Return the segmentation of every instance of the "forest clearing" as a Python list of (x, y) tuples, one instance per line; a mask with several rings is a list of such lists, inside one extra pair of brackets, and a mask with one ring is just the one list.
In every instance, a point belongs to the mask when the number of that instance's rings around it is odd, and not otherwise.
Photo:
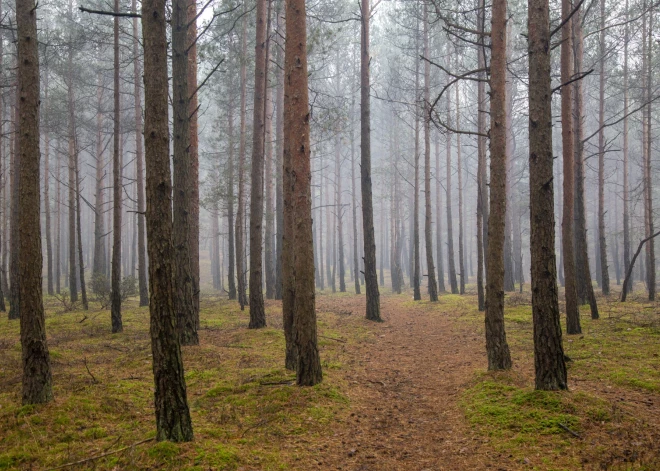
[(600, 298), (603, 315), (599, 321), (585, 320), (583, 335), (567, 336), (565, 351), (569, 358), (570, 391), (559, 393), (534, 391), (531, 310), (528, 293), (509, 295), (505, 313), (514, 366), (509, 372), (486, 373), (482, 317), (475, 306), (474, 286), (468, 284), (466, 296), (443, 295), (437, 303), (414, 303), (409, 293), (382, 297), (383, 324), (363, 320), (364, 299), (351, 293), (318, 295), (319, 346), (325, 381), (311, 389), (297, 389), (294, 375), (282, 368), (284, 345), (280, 302), (266, 302), (268, 329), (247, 330), (247, 317), (235, 304), (211, 295), (202, 295), (200, 345), (183, 349), (192, 418), (197, 430), (194, 443), (154, 442), (152, 386), (146, 309), (138, 307), (135, 298), (127, 304), (123, 337), (110, 332), (104, 311), (64, 312), (56, 299), (47, 300), (47, 323), (57, 401), (43, 407), (20, 406), (20, 353), (15, 326), (3, 319), (0, 331), (0, 361), (5, 365), (0, 376), (0, 423), (4, 424), (0, 444), (0, 469), (50, 469), (80, 460), (89, 460), (67, 469), (360, 470), (519, 470), (625, 469), (654, 470), (660, 465), (660, 361), (657, 350), (660, 328), (656, 305), (638, 299), (628, 305)]

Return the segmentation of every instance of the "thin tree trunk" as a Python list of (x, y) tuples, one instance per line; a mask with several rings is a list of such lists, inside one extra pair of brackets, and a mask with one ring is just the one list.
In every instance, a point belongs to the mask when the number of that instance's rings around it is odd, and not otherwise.
[[(359, 255), (358, 240), (357, 207), (355, 165), (355, 137), (354, 133), (355, 125), (354, 119), (355, 115), (355, 100), (356, 102), (355, 92), (351, 93), (350, 125), (350, 140), (351, 162), (351, 187), (352, 209), (353, 248), (353, 267), (355, 295), (361, 294), (360, 283), (359, 263), (358, 260)], [(353, 59), (353, 72), (352, 76), (356, 76), (355, 69), (355, 59)]]
[[(646, 90), (647, 114), (646, 123), (647, 129), (646, 134), (647, 138), (646, 145), (645, 178), (646, 200), (645, 207), (647, 216), (647, 235), (654, 234), (653, 193), (652, 158), (652, 148), (653, 142), (652, 127), (653, 71), (653, 62), (652, 62), (654, 39), (653, 34), (653, 9), (649, 9), (649, 16), (648, 25), (647, 70)], [(654, 238), (651, 238), (646, 245), (647, 256), (646, 265), (648, 297), (649, 301), (654, 301), (656, 292), (656, 271)]]
[[(628, 124), (628, 107), (629, 103), (628, 80), (628, 57), (629, 27), (628, 23), (629, 17), (629, 2), (626, 0), (625, 7), (625, 23), (623, 81), (624, 103), (623, 113), (624, 117), (623, 124), (623, 230), (624, 272), (627, 273), (630, 265), (630, 223), (629, 206), (630, 196), (629, 183)], [(627, 293), (632, 289), (632, 283), (624, 284), (623, 291)]]
[(199, 329), (200, 291), (199, 239), (199, 159), (198, 150), (199, 146), (198, 133), (198, 122), (197, 67), (197, 0), (188, 0), (187, 11), (187, 31), (188, 37), (186, 43), (187, 51), (187, 80), (189, 99), (188, 105), (189, 127), (189, 139), (190, 149), (189, 153), (190, 167), (189, 179), (190, 183), (189, 202), (188, 200), (190, 226), (189, 230), (190, 262), (192, 278), (193, 300), (193, 319), (196, 329)]
[(369, 27), (371, 11), (369, 0), (362, 0), (361, 11), (361, 97), (361, 176), (364, 254), (364, 271), (367, 303), (366, 310), (366, 319), (376, 321), (381, 321), (380, 310), (379, 292), (376, 269), (375, 239), (374, 232), (371, 171), (370, 112), (370, 74)]
[[(421, 296), (420, 283), (421, 285), (419, 226), (419, 154), (419, 125), (421, 110), (419, 104), (419, 60), (415, 60), (415, 85), (414, 94), (416, 103), (414, 108), (414, 170), (413, 193), (412, 228), (412, 243), (413, 247), (412, 256), (412, 276), (413, 300), (421, 300)], [(417, 21), (417, 26), (415, 32), (415, 41), (416, 51), (415, 55), (419, 57), (419, 21)]]
[(82, 242), (81, 211), (81, 206), (80, 202), (81, 198), (79, 165), (78, 158), (79, 157), (77, 141), (74, 144), (75, 179), (76, 203), (76, 224), (78, 244), (78, 261), (79, 277), (81, 293), (81, 298), (83, 310), (87, 310), (89, 309), (87, 294), (85, 279), (84, 258)]
[[(457, 134), (456, 138), (457, 148), (457, 161), (456, 161), (458, 181), (458, 190), (459, 234), (459, 239), (458, 243), (459, 247), (459, 294), (465, 294), (466, 274), (465, 270), (464, 239), (463, 197), (462, 166), (461, 143), (461, 135)], [(460, 84), (457, 84), (455, 88), (456, 94), (456, 128), (460, 129)]]
[(267, 299), (275, 299), (275, 294), (274, 235), (274, 222), (275, 224), (274, 205), (273, 170), (273, 143), (272, 120), (273, 109), (271, 88), (267, 81), (266, 94), (265, 133), (265, 236), (264, 247), (266, 295)]
[(242, 23), (241, 41), (240, 70), (240, 123), (238, 177), (238, 199), (236, 217), (236, 259), (238, 299), (241, 310), (243, 311), (248, 302), (246, 290), (245, 255), (246, 251), (244, 235), (245, 195), (246, 137), (246, 117), (247, 81), (246, 69), (247, 57), (247, 12), (244, 12)]
[(437, 221), (436, 234), (436, 245), (438, 264), (438, 284), (439, 292), (446, 292), (444, 274), (443, 251), (444, 250), (442, 236), (442, 216), (441, 212), (442, 206), (440, 178), (440, 133), (436, 131), (435, 148), (436, 167), (435, 172), (436, 208), (436, 217)]
[(46, 403), (53, 399), (52, 382), (49, 354), (46, 339), (44, 309), (42, 295), (42, 258), (40, 228), (40, 205), (39, 94), (39, 61), (38, 54), (36, 6), (34, 0), (17, 0), (16, 7), (17, 35), (17, 72), (19, 103), (17, 130), (18, 148), (20, 152), (20, 176), (18, 221), (20, 262), (18, 268), (18, 284), (20, 304), (20, 322), (23, 374), (22, 385), (22, 404)]
[(10, 165), (11, 191), (11, 224), (10, 245), (11, 249), (10, 258), (10, 308), (8, 314), (9, 319), (20, 319), (20, 296), (19, 277), (20, 243), (19, 223), (20, 211), (20, 171), (21, 165), (18, 144), (17, 132), (18, 120), (18, 87), (14, 87), (14, 105), (10, 112), (12, 116), (10, 145), (11, 159)]
[(155, 405), (157, 432), (157, 440), (190, 441), (194, 438), (186, 394), (186, 386), (173, 302), (174, 286), (174, 249), (172, 241), (172, 192), (169, 156), (168, 103), (167, 45), (165, 6), (166, 0), (142, 0), (142, 33), (144, 45), (145, 134), (146, 192), (146, 214), (147, 246), (149, 259), (150, 325), (155, 391)]
[(335, 149), (336, 195), (335, 197), (336, 201), (336, 218), (337, 222), (336, 229), (338, 258), (337, 256), (339, 283), (339, 292), (346, 292), (344, 256), (343, 227), (342, 214), (343, 214), (341, 176), (341, 141), (338, 134), (335, 144), (336, 151)]
[[(485, 171), (486, 159), (486, 138), (482, 135), (486, 134), (486, 112), (484, 108), (486, 103), (485, 83), (486, 75), (483, 71), (478, 74), (479, 81), (477, 85), (477, 127), (479, 134), (477, 141), (477, 210), (477, 279), (478, 311), (485, 311), (484, 268), (484, 250), (485, 246), (484, 235), (484, 214), (486, 210), (482, 193), (486, 190), (483, 186), (484, 180), (482, 176)], [(484, 36), (479, 34), (477, 52), (479, 69), (485, 69), (486, 65)], [(485, 32), (485, 0), (479, 0), (477, 14), (478, 31)]]
[(609, 295), (610, 289), (607, 255), (607, 250), (605, 228), (605, 145), (604, 126), (605, 122), (604, 118), (605, 110), (605, 7), (605, 0), (600, 0), (600, 27), (599, 50), (600, 59), (599, 64), (600, 73), (599, 82), (599, 122), (598, 145), (598, 228), (599, 252), (601, 289), (604, 295)]
[[(573, 114), (572, 104), (573, 106), (572, 85), (566, 85), (561, 88), (562, 147), (563, 157), (563, 180), (562, 237), (563, 266), (566, 306), (566, 326), (568, 334), (577, 334), (581, 332), (577, 292), (577, 287), (574, 245), (574, 210), (575, 158), (573, 128), (572, 124)], [(573, 76), (573, 67), (572, 20), (568, 19), (562, 28), (561, 61), (561, 83), (568, 83)], [(562, 0), (562, 17), (567, 18), (571, 13), (573, 9), (571, 0)]]
[[(423, 108), (424, 116), (424, 143), (425, 173), (424, 179), (425, 201), (425, 232), (426, 254), (428, 281), (428, 288), (430, 300), (434, 302), (438, 300), (438, 292), (435, 274), (435, 267), (433, 257), (432, 222), (431, 183), (431, 135), (430, 122), (428, 110), (430, 102), (430, 63), (424, 60), (424, 104)], [(424, 2), (424, 39), (424, 56), (429, 58), (429, 36), (428, 5)]]
[[(276, 167), (275, 175), (276, 181), (276, 220), (277, 228), (276, 232), (275, 257), (275, 299), (279, 300), (283, 299), (283, 284), (282, 261), (284, 221), (283, 192), (283, 137), (284, 133), (283, 122), (284, 87), (283, 48), (283, 42), (276, 47), (276, 65), (277, 86), (276, 97), (276, 144), (275, 149), (276, 155), (275, 159)], [(282, 9), (284, 5), (284, 0), (277, 0), (276, 9), (276, 19), (275, 17), (277, 32), (275, 38), (284, 38), (285, 28), (281, 23)]]
[[(121, 233), (122, 199), (120, 153), (120, 112), (119, 51), (119, 18), (114, 16), (114, 92), (113, 169), (113, 235), (111, 281), (111, 315), (112, 333), (122, 332), (121, 297), (120, 287), (121, 279)], [(115, 0), (114, 5), (115, 12), (119, 12), (119, 0)]]
[[(236, 271), (240, 272), (240, 267), (236, 265), (237, 260), (235, 254), (235, 241), (234, 236), (238, 229), (234, 222), (234, 126), (233, 122), (234, 102), (230, 97), (227, 113), (228, 152), (227, 173), (227, 227), (228, 241), (228, 264), (227, 268), (228, 278), (228, 296), (230, 300), (235, 300), (237, 296), (236, 285)], [(233, 81), (229, 83), (233, 84)]]
[[(532, 287), (532, 304), (534, 331), (535, 387), (541, 390), (552, 390), (567, 389), (567, 376), (563, 350), (559, 311), (555, 253), (552, 135), (550, 53), (549, 9), (548, 0), (528, 0), (529, 105), (530, 223), (530, 231)], [(492, 191), (492, 198), (497, 198), (497, 191)], [(489, 239), (489, 246), (498, 243)], [(489, 275), (488, 284), (492, 282)], [(498, 216), (491, 214), (491, 218)]]
[[(133, 18), (133, 40), (134, 70), (134, 93), (135, 107), (136, 171), (137, 195), (137, 220), (138, 282), (140, 306), (147, 306), (149, 302), (149, 296), (147, 282), (147, 268), (145, 240), (145, 227), (144, 174), (143, 137), (143, 130), (141, 100), (141, 91), (140, 82), (142, 81), (139, 57), (139, 18)], [(132, 0), (132, 12), (138, 13), (136, 0)]]
[[(105, 164), (103, 154), (103, 145), (102, 138), (103, 124), (102, 107), (103, 85), (100, 72), (98, 75), (97, 96), (96, 137), (96, 165), (95, 184), (94, 239), (93, 277), (100, 275), (105, 276), (107, 259), (106, 258), (104, 226), (104, 170)], [(59, 258), (56, 252), (56, 267), (58, 264)], [(56, 246), (60, 243), (56, 241)], [(58, 184), (58, 193), (59, 191), (59, 182)], [(59, 245), (57, 249), (59, 252)]]
[(490, 152), (491, 160), (490, 167), (491, 203), (488, 231), (486, 309), (485, 319), (486, 343), (489, 370), (511, 369), (511, 358), (505, 332), (504, 319), (504, 256), (503, 252), (506, 204), (506, 177), (507, 163), (506, 142), (507, 138), (506, 119), (506, 26), (507, 0), (494, 0), (492, 11), (492, 27), (491, 31), (492, 45), (490, 92), (491, 123), (490, 128)]
[(253, 135), (251, 172), (250, 227), (250, 271), (249, 280), (250, 314), (249, 328), (255, 329), (265, 327), (266, 323), (262, 286), (262, 263), (264, 183), (264, 152), (266, 97), (266, 90), (268, 71), (268, 51), (267, 30), (270, 0), (258, 0), (256, 10), (255, 74), (254, 93)]
[[(75, 123), (75, 101), (73, 87), (73, 44), (69, 43), (68, 50), (67, 95), (68, 127), (67, 129), (68, 145), (68, 240), (69, 280), (69, 295), (72, 304), (78, 301), (78, 293), (76, 267), (76, 205), (75, 190), (76, 186), (75, 177), (75, 158), (76, 160), (75, 149), (76, 130)], [(72, 1), (70, 0), (68, 15), (70, 21), (72, 21)], [(71, 35), (68, 41), (73, 41)]]
[[(451, 195), (451, 175), (452, 171), (451, 162), (451, 149), (452, 145), (451, 138), (451, 134), (447, 132), (446, 141), (446, 201), (447, 223), (447, 244), (448, 274), (452, 294), (458, 294), (459, 292), (456, 274), (453, 235), (452, 200)], [(451, 102), (450, 95), (448, 92), (447, 97), (447, 123), (451, 127)], [(451, 57), (449, 57), (447, 62), (451, 63)]]
[[(49, 113), (49, 102), (48, 98), (49, 86), (49, 72), (47, 67), (44, 71), (44, 101), (43, 106), (46, 119), (46, 124), (44, 132), (44, 187), (43, 191), (44, 195), (45, 227), (46, 243), (47, 271), (47, 292), (49, 296), (54, 294), (53, 284), (52, 247), (51, 224), (51, 209), (49, 192), (50, 180), (49, 156), (50, 152)], [(0, 308), (4, 313), (4, 299), (0, 290), (1, 305)], [(0, 151), (1, 153), (2, 143), (0, 143)], [(2, 16), (0, 6), (0, 17)], [(0, 152), (0, 162), (2, 157)]]

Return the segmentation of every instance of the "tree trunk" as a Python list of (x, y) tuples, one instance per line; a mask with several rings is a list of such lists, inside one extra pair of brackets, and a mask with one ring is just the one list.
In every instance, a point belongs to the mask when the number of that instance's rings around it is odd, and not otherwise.
[(199, 146), (198, 135), (198, 120), (197, 69), (197, 4), (196, 0), (188, 0), (187, 11), (187, 29), (188, 37), (186, 42), (188, 63), (187, 70), (188, 100), (189, 131), (190, 135), (189, 139), (190, 149), (189, 153), (190, 167), (189, 179), (190, 183), (190, 188), (188, 205), (190, 226), (189, 230), (190, 260), (192, 278), (193, 298), (193, 318), (196, 328), (199, 329), (200, 289), (199, 242), (199, 161), (198, 150)]
[[(413, 238), (412, 242), (413, 246), (412, 257), (412, 276), (413, 300), (421, 300), (420, 279), (421, 275), (420, 264), (419, 217), (419, 132), (419, 128), (420, 114), (423, 112), (417, 102), (413, 109), (414, 115), (414, 157), (413, 205), (412, 216), (412, 234)], [(415, 85), (414, 94), (416, 102), (419, 96), (419, 60), (415, 59)], [(415, 31), (415, 42), (416, 50), (415, 55), (419, 57), (419, 21), (417, 21), (417, 27)]]
[[(49, 111), (49, 102), (48, 98), (49, 86), (49, 72), (47, 67), (44, 71), (44, 114), (46, 118), (46, 128), (44, 131), (44, 187), (43, 191), (44, 195), (45, 228), (46, 244), (47, 270), (47, 293), (52, 296), (54, 294), (53, 283), (53, 267), (51, 225), (51, 209), (49, 192), (50, 180), (49, 155), (50, 154)], [(4, 313), (5, 308), (4, 303), (4, 298), (0, 290), (0, 308)], [(0, 6), (0, 17), (2, 16)], [(0, 162), (2, 157), (0, 152)], [(0, 55), (1, 53), (1, 45), (0, 47)]]
[[(477, 279), (478, 311), (485, 311), (484, 274), (484, 250), (485, 246), (484, 235), (484, 214), (486, 210), (482, 193), (486, 190), (483, 186), (484, 179), (482, 176), (485, 171), (486, 159), (486, 140), (484, 136), (486, 132), (486, 116), (487, 112), (484, 108), (486, 104), (485, 82), (486, 76), (485, 72), (481, 72), (477, 75), (480, 80), (477, 85), (477, 128), (479, 135), (477, 139), (477, 212)], [(479, 69), (486, 69), (486, 63), (484, 41), (484, 36), (479, 34), (477, 52)], [(477, 21), (479, 31), (485, 33), (485, 0), (478, 0)]]
[(243, 310), (248, 301), (246, 293), (246, 281), (245, 258), (246, 249), (244, 236), (245, 194), (246, 126), (246, 118), (247, 78), (246, 74), (247, 52), (247, 10), (243, 16), (241, 38), (240, 73), (240, 123), (238, 177), (238, 197), (236, 217), (236, 259), (238, 299), (241, 310)]
[[(96, 137), (96, 164), (95, 187), (94, 232), (94, 243), (93, 276), (101, 275), (105, 278), (107, 260), (105, 247), (104, 210), (104, 181), (105, 173), (104, 169), (105, 165), (103, 154), (103, 144), (102, 140), (103, 132), (102, 99), (104, 88), (100, 72), (98, 75), (97, 96)], [(59, 249), (59, 242), (56, 242), (57, 249), (56, 256), (56, 265), (59, 273), (59, 259), (58, 255)]]
[[(597, 319), (599, 314), (591, 280), (588, 252), (584, 195), (584, 102), (582, 80), (578, 80), (574, 82), (575, 105), (574, 109), (575, 143), (575, 229), (575, 262), (578, 299), (583, 304), (588, 300), (590, 305), (592, 319)], [(580, 12), (578, 11), (572, 19), (573, 33), (574, 58), (575, 62), (574, 75), (582, 73), (583, 51), (583, 37)]]
[[(276, 104), (276, 144), (275, 149), (276, 155), (275, 159), (276, 167), (275, 175), (276, 181), (276, 220), (277, 228), (276, 233), (275, 256), (275, 299), (279, 300), (283, 299), (283, 284), (282, 261), (284, 221), (283, 194), (283, 137), (284, 133), (283, 122), (284, 83), (283, 54), (283, 42), (277, 44), (276, 51), (276, 73), (277, 79)], [(276, 9), (276, 24), (277, 32), (275, 37), (284, 39), (285, 27), (281, 24), (284, 2), (283, 0), (277, 0)]]
[[(448, 274), (452, 294), (458, 294), (459, 290), (456, 276), (453, 234), (452, 200), (451, 195), (451, 175), (452, 171), (451, 164), (451, 134), (447, 132), (446, 139), (446, 200), (447, 222), (447, 244)], [(447, 124), (451, 127), (451, 105), (450, 92), (447, 95)], [(450, 56), (447, 63), (451, 64), (451, 58)]]
[[(145, 238), (145, 227), (144, 174), (143, 137), (143, 130), (141, 100), (141, 89), (140, 85), (141, 77), (141, 70), (139, 58), (139, 18), (133, 18), (133, 34), (134, 78), (135, 119), (136, 165), (137, 201), (137, 218), (138, 282), (140, 306), (147, 306), (149, 302), (149, 296), (147, 284), (147, 268)], [(132, 0), (132, 12), (138, 13), (136, 0)]]
[(598, 145), (598, 224), (599, 256), (601, 272), (600, 276), (601, 284), (601, 288), (604, 295), (609, 295), (610, 289), (607, 255), (607, 251), (605, 227), (605, 140), (604, 132), (605, 94), (605, 0), (600, 0), (600, 14), (599, 63), (600, 74), (599, 81), (599, 122)]
[[(561, 88), (562, 149), (563, 155), (563, 180), (562, 237), (563, 266), (566, 306), (566, 326), (568, 334), (577, 334), (581, 332), (577, 292), (574, 244), (574, 186), (575, 180), (574, 141), (572, 121), (573, 113), (572, 104), (573, 106), (572, 85), (566, 85)], [(568, 83), (573, 76), (573, 67), (572, 20), (568, 19), (562, 28), (561, 61), (561, 84)], [(573, 9), (571, 0), (562, 0), (562, 17), (567, 18), (571, 13)]]
[[(626, 0), (625, 7), (625, 23), (624, 50), (623, 81), (624, 102), (623, 109), (624, 120), (623, 121), (623, 230), (624, 272), (627, 273), (630, 265), (630, 225), (629, 204), (630, 198), (629, 179), (628, 130), (628, 105), (629, 101), (628, 82), (628, 57), (629, 27), (628, 23), (629, 17), (629, 2)], [(627, 293), (632, 289), (632, 283), (624, 284), (622, 290)]]
[[(234, 148), (233, 99), (230, 99), (227, 111), (228, 152), (227, 173), (227, 219), (228, 251), (228, 264), (227, 268), (228, 278), (228, 296), (230, 300), (235, 300), (237, 296), (236, 285), (236, 271), (240, 272), (240, 268), (236, 264), (237, 260), (235, 256), (235, 241), (234, 236), (238, 229), (234, 224)], [(233, 81), (229, 83), (233, 84)]]
[(174, 0), (172, 7), (172, 72), (173, 94), (172, 102), (173, 118), (173, 223), (173, 239), (175, 254), (175, 288), (174, 305), (177, 317), (177, 326), (181, 345), (198, 345), (199, 341), (195, 316), (194, 295), (195, 286), (193, 273), (192, 232), (191, 196), (192, 188), (195, 184), (192, 179), (190, 112), (190, 88), (188, 82), (188, 72), (189, 62), (186, 50), (188, 46), (188, 0)]
[(249, 280), (250, 314), (249, 329), (265, 327), (266, 323), (262, 286), (262, 263), (264, 183), (264, 152), (266, 97), (266, 90), (268, 71), (268, 51), (267, 30), (270, 0), (257, 0), (256, 17), (255, 68), (253, 125), (253, 138), (251, 172), (250, 227), (250, 271)]
[[(567, 376), (563, 350), (558, 301), (556, 274), (554, 216), (551, 93), (549, 11), (548, 0), (528, 0), (529, 105), (530, 227), (532, 290), (532, 304), (534, 331), (535, 387), (541, 390), (552, 390), (567, 389)], [(492, 191), (492, 198), (497, 198), (497, 191)], [(489, 240), (489, 245), (493, 245), (495, 241)], [(488, 283), (492, 282), (489, 276)]]
[(149, 263), (150, 313), (150, 328), (155, 388), (155, 403), (157, 434), (157, 440), (188, 441), (193, 440), (193, 434), (186, 394), (186, 386), (173, 302), (174, 286), (174, 249), (172, 241), (172, 192), (169, 156), (168, 103), (167, 46), (165, 0), (142, 0), (142, 33), (144, 45), (145, 134), (146, 192), (146, 222)]
[(489, 370), (511, 369), (511, 359), (504, 326), (504, 256), (503, 252), (506, 204), (506, 175), (507, 165), (506, 142), (507, 137), (506, 118), (506, 26), (507, 0), (494, 0), (492, 11), (492, 26), (491, 30), (492, 46), (490, 93), (491, 124), (490, 129), (490, 152), (491, 160), (490, 167), (491, 203), (488, 231), (486, 306), (485, 322), (486, 338), (486, 346)]
[[(119, 18), (114, 16), (114, 93), (113, 170), (113, 237), (111, 279), (111, 315), (112, 333), (122, 332), (121, 297), (120, 287), (121, 279), (121, 232), (122, 196), (120, 154), (120, 112), (119, 51)], [(114, 5), (115, 12), (119, 12), (119, 0), (115, 0)]]
[(266, 92), (265, 133), (265, 218), (264, 264), (265, 274), (266, 295), (267, 299), (275, 299), (275, 294), (274, 237), (274, 207), (273, 170), (273, 144), (272, 119), (273, 109), (271, 87), (267, 85)]
[(10, 246), (11, 250), (10, 257), (10, 308), (8, 314), (9, 319), (20, 319), (20, 298), (19, 275), (20, 249), (19, 219), (20, 215), (20, 187), (20, 171), (21, 165), (18, 144), (17, 132), (18, 120), (18, 88), (16, 87), (14, 91), (14, 105), (10, 112), (13, 118), (11, 124), (10, 145), (11, 159), (10, 163), (11, 195), (11, 207)]
[[(653, 33), (653, 9), (649, 9), (648, 29), (647, 66), (646, 72), (647, 76), (646, 83), (646, 115), (647, 113), (646, 124), (647, 128), (646, 135), (645, 186), (646, 193), (645, 202), (645, 208), (647, 221), (647, 235), (654, 234), (653, 193), (652, 158), (652, 147), (653, 143), (652, 128), (653, 70), (654, 66), (652, 61), (654, 40)], [(649, 301), (654, 301), (656, 292), (656, 271), (654, 238), (651, 238), (646, 245), (646, 252), (647, 256), (646, 265), (646, 276)]]
[[(350, 124), (350, 140), (351, 162), (351, 187), (352, 209), (353, 248), (353, 267), (355, 295), (361, 294), (360, 284), (359, 261), (358, 235), (357, 212), (357, 206), (355, 166), (355, 135), (354, 130), (356, 126), (354, 121), (355, 113), (355, 103), (356, 99), (354, 91), (351, 95)], [(352, 76), (356, 76), (355, 69), (355, 61), (353, 58), (353, 72)]]
[(74, 143), (75, 182), (76, 200), (76, 223), (78, 246), (78, 262), (81, 296), (83, 310), (87, 310), (89, 309), (87, 294), (85, 279), (84, 258), (82, 242), (81, 211), (81, 206), (80, 202), (81, 198), (79, 165), (78, 159), (79, 155), (77, 142)]
[(286, 26), (285, 72), (286, 76), (284, 96), (284, 127), (285, 131), (284, 150), (287, 185), (285, 207), (290, 224), (285, 226), (285, 240), (292, 236), (292, 244), (286, 246), (291, 253), (284, 257), (285, 264), (293, 261), (294, 297), (294, 317), (293, 321), (298, 358), (296, 371), (297, 375), (297, 384), (301, 386), (313, 386), (322, 380), (321, 367), (317, 344), (316, 312), (315, 307), (312, 215), (310, 139), (306, 43), (306, 16), (304, 0), (288, 0), (286, 10)]
[(18, 284), (20, 303), (20, 322), (23, 374), (22, 385), (22, 404), (46, 403), (53, 399), (52, 382), (49, 354), (46, 339), (44, 309), (42, 295), (42, 258), (40, 228), (40, 205), (39, 94), (39, 61), (38, 54), (36, 6), (34, 0), (16, 0), (17, 40), (17, 74), (19, 103), (17, 129), (18, 148), (20, 152), (20, 175), (18, 223), (20, 260), (18, 264)]
[[(75, 190), (76, 186), (75, 175), (76, 158), (75, 151), (76, 130), (75, 123), (75, 101), (73, 87), (73, 43), (68, 45), (67, 99), (68, 123), (67, 131), (68, 143), (68, 231), (69, 289), (69, 295), (72, 304), (78, 301), (78, 295), (76, 265), (76, 200)], [(72, 1), (70, 0), (68, 15), (71, 22), (72, 20)], [(68, 40), (72, 41), (71, 36)]]
[(336, 228), (337, 240), (337, 249), (338, 253), (337, 260), (338, 265), (339, 287), (339, 292), (346, 292), (344, 256), (343, 227), (342, 217), (343, 211), (342, 201), (341, 170), (341, 141), (339, 135), (337, 135), (335, 147), (336, 195), (335, 197), (336, 201), (336, 216), (337, 224)]
[(438, 287), (440, 292), (446, 292), (444, 274), (443, 251), (444, 250), (442, 238), (442, 219), (441, 215), (442, 201), (441, 197), (442, 195), (440, 183), (440, 133), (436, 131), (435, 148), (436, 168), (435, 172), (436, 208), (436, 217), (437, 221), (436, 234), (436, 245), (438, 264)]
[(366, 319), (376, 321), (381, 321), (379, 295), (376, 268), (375, 239), (374, 232), (371, 170), (370, 121), (370, 74), (369, 27), (371, 11), (368, 0), (362, 0), (361, 11), (361, 107), (361, 176), (364, 254), (364, 271), (367, 303), (366, 310)]
[[(433, 256), (432, 223), (431, 184), (431, 154), (430, 135), (431, 131), (430, 126), (429, 112), (430, 100), (430, 63), (424, 60), (424, 105), (422, 109), (424, 113), (424, 147), (425, 169), (424, 181), (425, 199), (425, 232), (426, 254), (428, 281), (428, 288), (430, 300), (434, 302), (438, 300), (438, 294)], [(429, 42), (428, 5), (424, 2), (424, 39), (424, 56), (429, 59)]]

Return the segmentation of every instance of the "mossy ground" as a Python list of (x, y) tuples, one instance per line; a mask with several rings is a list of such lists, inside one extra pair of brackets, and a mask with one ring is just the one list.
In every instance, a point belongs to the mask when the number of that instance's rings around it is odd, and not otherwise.
[(296, 388), (293, 374), (283, 368), (284, 343), (279, 302), (267, 301), (268, 328), (248, 331), (248, 313), (220, 296), (202, 295), (200, 346), (183, 348), (189, 401), (196, 440), (183, 444), (143, 442), (155, 436), (148, 308), (140, 308), (132, 298), (124, 306), (124, 333), (111, 334), (109, 314), (93, 303), (89, 312), (64, 312), (57, 298), (46, 298), (48, 339), (52, 362), (55, 402), (40, 406), (20, 406), (21, 367), (18, 322), (0, 319), (0, 469), (44, 470), (114, 451), (120, 452), (72, 466), (67, 469), (183, 469), (216, 470), (403, 469), (513, 469), (566, 470), (579, 469), (658, 469), (660, 434), (660, 317), (656, 305), (637, 297), (625, 304), (600, 297), (601, 319), (593, 322), (582, 307), (583, 334), (563, 337), (566, 353), (569, 357), (569, 392), (534, 392), (531, 308), (528, 293), (506, 295), (506, 329), (515, 367), (510, 372), (486, 373), (482, 314), (477, 311), (473, 285), (466, 296), (442, 294), (438, 303), (412, 301), (411, 292), (390, 296), (388, 288), (381, 288), (383, 324), (363, 320), (364, 298), (348, 294), (332, 294), (328, 288), (317, 296), (319, 344), (324, 372), (324, 383), (312, 388)]

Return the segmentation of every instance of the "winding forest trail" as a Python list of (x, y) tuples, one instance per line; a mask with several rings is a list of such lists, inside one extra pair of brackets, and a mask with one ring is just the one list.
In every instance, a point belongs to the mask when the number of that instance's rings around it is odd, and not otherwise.
[[(444, 311), (441, 304), (407, 302), (402, 297), (384, 296), (381, 300), (384, 323), (380, 324), (365, 324), (368, 331), (367, 341), (350, 350), (351, 364), (346, 368), (351, 406), (345, 418), (333, 426), (335, 432), (326, 445), (318, 451), (317, 465), (323, 469), (362, 470), (437, 470), (484, 469), (490, 460), (482, 440), (473, 436), (459, 405), (460, 394), (473, 380), (475, 371), (486, 362), (482, 339), (459, 324)], [(353, 315), (364, 312), (363, 298), (335, 298), (320, 296), (316, 304), (320, 311), (331, 311), (340, 306), (345, 312), (352, 309)], [(492, 459), (502, 466), (502, 457), (493, 455)]]

